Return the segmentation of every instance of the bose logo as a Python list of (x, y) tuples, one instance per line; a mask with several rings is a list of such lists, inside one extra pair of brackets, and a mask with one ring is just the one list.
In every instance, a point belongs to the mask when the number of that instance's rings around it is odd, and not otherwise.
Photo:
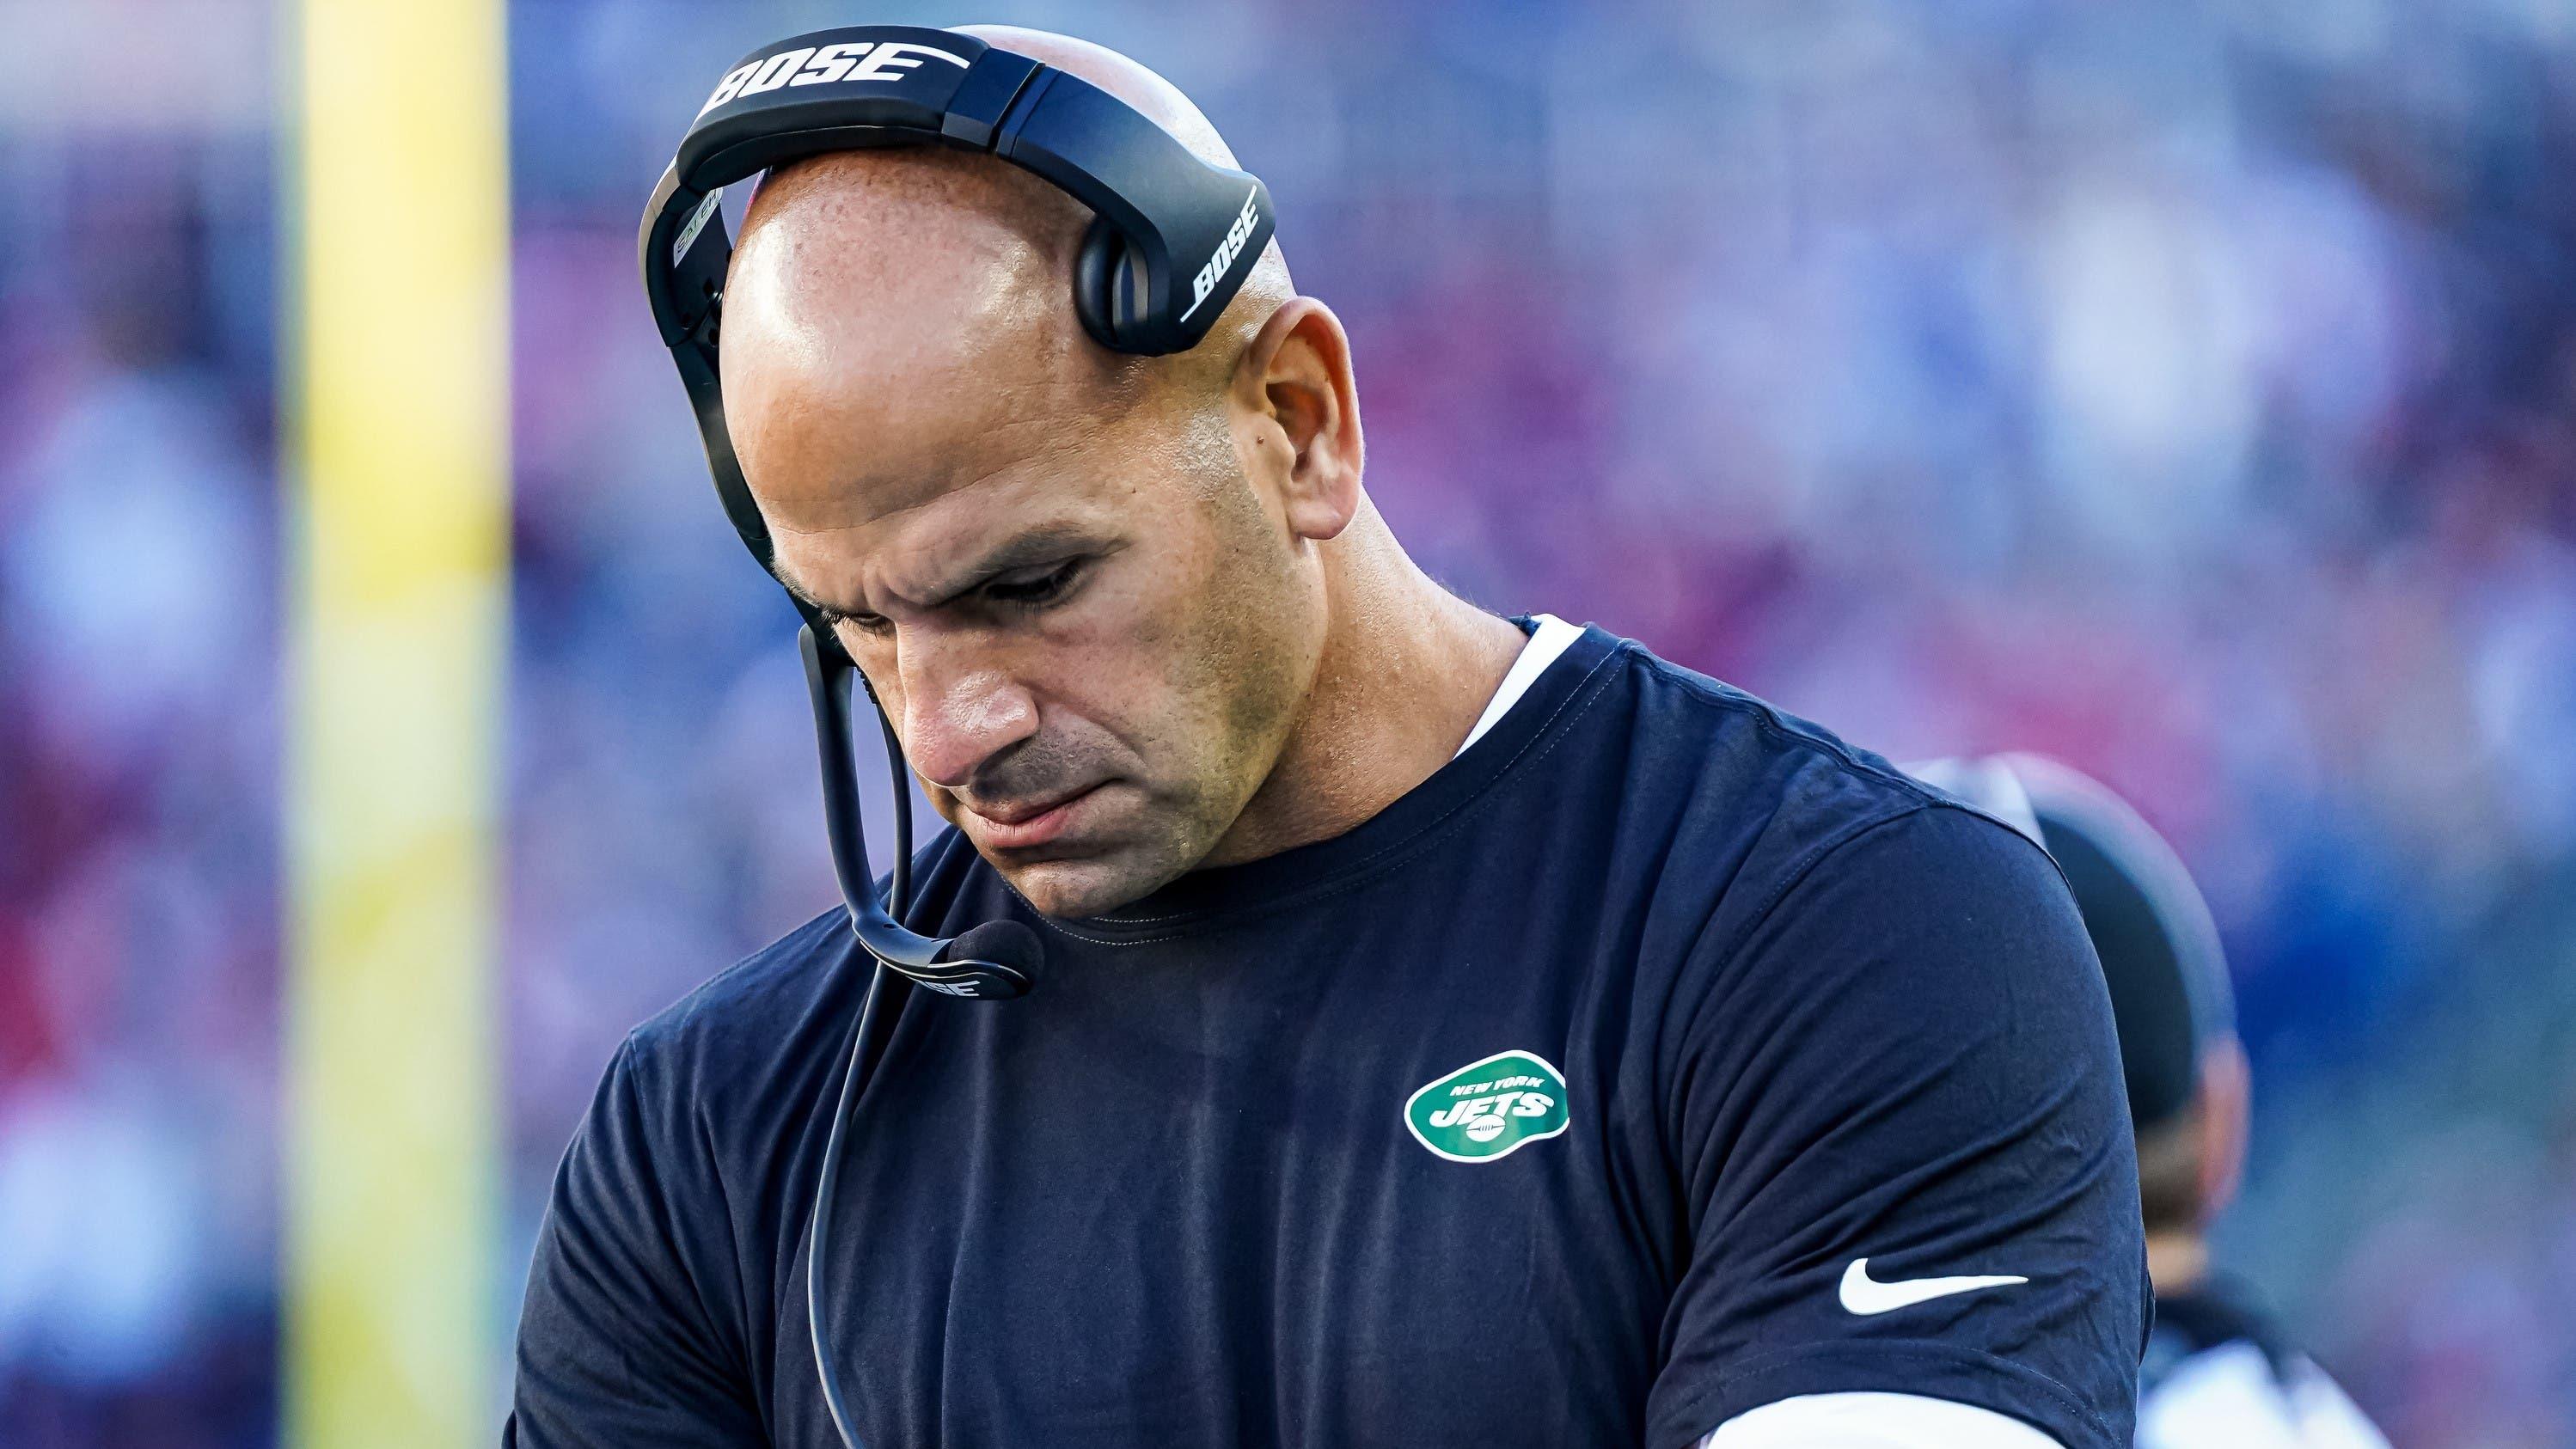
[(916, 977), (916, 981), (927, 989), (955, 997), (976, 998), (979, 994), (975, 983), (970, 981), (954, 983), (934, 981)]
[(1256, 224), (1258, 187), (1248, 193), (1245, 203), (1205, 265), (1198, 272), (1193, 279), (1194, 301), (1178, 320), (1186, 321), (1210, 295), (1216, 283), (1226, 275), (1244, 248)]
[(698, 114), (733, 100), (790, 86), (840, 82), (896, 81), (931, 57), (965, 69), (969, 63), (958, 55), (930, 46), (909, 42), (845, 42), (826, 46), (793, 48), (741, 66), (726, 75)]
[(678, 266), (709, 220), (716, 215), (722, 201), (724, 188), (718, 187), (707, 195), (687, 221), (673, 243), (671, 250), (671, 265)]

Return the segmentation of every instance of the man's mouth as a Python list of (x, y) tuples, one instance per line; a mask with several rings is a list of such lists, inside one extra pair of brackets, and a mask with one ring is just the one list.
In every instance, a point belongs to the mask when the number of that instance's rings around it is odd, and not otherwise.
[(1025, 849), (1050, 842), (1066, 829), (1077, 806), (1100, 787), (1095, 784), (1046, 800), (1019, 802), (991, 807), (967, 806), (968, 811), (984, 823), (974, 835), (980, 845), (995, 850)]

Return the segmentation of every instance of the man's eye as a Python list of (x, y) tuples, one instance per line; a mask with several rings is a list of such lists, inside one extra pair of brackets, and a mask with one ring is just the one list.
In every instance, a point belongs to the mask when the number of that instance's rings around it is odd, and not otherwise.
[(890, 622), (885, 617), (871, 613), (841, 614), (833, 621), (837, 624), (846, 623), (862, 634), (875, 636), (887, 633), (891, 627)]
[(1071, 560), (1034, 577), (998, 580), (984, 586), (986, 598), (1000, 604), (1022, 607), (1041, 606), (1063, 596), (1077, 579), (1083, 566), (1083, 560)]

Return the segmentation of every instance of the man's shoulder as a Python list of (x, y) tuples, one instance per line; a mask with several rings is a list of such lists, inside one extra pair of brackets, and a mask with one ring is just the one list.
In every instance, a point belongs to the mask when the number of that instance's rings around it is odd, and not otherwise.
[(1632, 704), (1625, 741), (1632, 792), (1659, 794), (1674, 802), (1673, 846), (1676, 851), (1716, 854), (1737, 862), (1725, 875), (1733, 888), (1764, 877), (1781, 890), (1862, 837), (1894, 835), (1919, 850), (1944, 851), (1961, 845), (2025, 867), (2045, 860), (2044, 853), (1990, 813), (1903, 773), (1883, 757), (1741, 688), (1662, 658), (1635, 641), (1623, 641), (1615, 661)]
[(640, 1067), (662, 1075), (701, 1081), (713, 1074), (738, 1081), (760, 1067), (800, 1055), (800, 1044), (827, 1039), (835, 1029), (845, 1030), (866, 979), (844, 909), (836, 905), (721, 971), (632, 1030), (624, 1050)]
[(640, 1164), (622, 1178), (637, 1192), (688, 1212), (721, 1203), (718, 1220), (770, 1223), (811, 1179), (814, 1127), (833, 1084), (866, 981), (844, 912), (836, 906), (730, 966), (628, 1032), (586, 1120), (583, 1135), (611, 1158)]
[(1621, 919), (1639, 922), (1638, 985), (1688, 1018), (1790, 1019), (1829, 981), (1838, 993), (1836, 1033), (1847, 1048), (1858, 1033), (1901, 1036), (1934, 1019), (1975, 1030), (1975, 1012), (2004, 1009), (2006, 995), (2043, 996), (2089, 1030), (2100, 986), (2076, 908), (2053, 859), (2009, 823), (1899, 771), (1884, 758), (1764, 699), (1626, 644), (1615, 661), (1624, 711), (1603, 711), (1613, 734), (1596, 745), (1600, 757), (1622, 762), (1591, 785), (1620, 792), (1603, 900)]

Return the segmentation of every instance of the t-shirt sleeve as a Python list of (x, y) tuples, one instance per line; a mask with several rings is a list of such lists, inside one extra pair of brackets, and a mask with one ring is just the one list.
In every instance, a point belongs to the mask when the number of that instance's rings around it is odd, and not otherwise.
[(685, 1094), (657, 1084), (632, 1037), (612, 1064), (558, 1171), (534, 1256), (518, 1332), (513, 1406), (503, 1444), (524, 1449), (705, 1449), (767, 1443), (749, 1386), (739, 1325), (741, 1300), (720, 1226), (727, 1220), (714, 1172), (694, 1146)]
[(2148, 1310), (2134, 1155), (2106, 990), (2075, 906), (2046, 855), (2001, 824), (1952, 806), (1926, 806), (1825, 843), (1799, 864), (1751, 923), (1702, 942), (1685, 975), (1706, 988), (1678, 1012), (1668, 1051), (1667, 1119), (1688, 1213), (1692, 1254), (1665, 1322), (1667, 1354), (1648, 1404), (1654, 1449), (1688, 1445), (1744, 1411), (1791, 1396), (1874, 1391), (1924, 1395), (1993, 1410), (2033, 1425), (2071, 1449), (2127, 1449)]

